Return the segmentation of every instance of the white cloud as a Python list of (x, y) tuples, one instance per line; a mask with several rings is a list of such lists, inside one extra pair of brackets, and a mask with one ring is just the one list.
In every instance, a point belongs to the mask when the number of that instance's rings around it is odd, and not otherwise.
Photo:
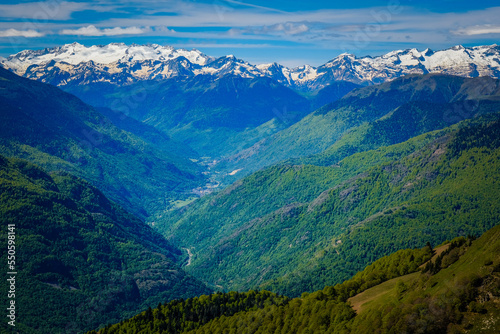
[[(166, 2), (147, 3), (158, 13), (175, 13), (175, 15), (140, 15), (124, 18), (111, 18), (106, 24), (114, 26), (154, 26), (167, 25), (182, 34), (180, 27), (198, 28), (200, 31), (189, 32), (194, 35), (198, 34), (201, 38), (208, 33), (218, 39), (235, 39), (248, 40), (258, 38), (265, 40), (275, 40), (279, 38), (291, 41), (316, 44), (324, 42), (330, 44), (348, 43), (365, 46), (371, 43), (408, 43), (408, 35), (414, 45), (423, 44), (427, 45), (465, 43), (455, 31), (461, 27), (468, 27), (480, 24), (490, 24), (494, 27), (498, 27), (497, 21), (500, 16), (500, 7), (496, 7), (466, 12), (457, 12), (441, 13), (419, 10), (409, 6), (392, 6), (352, 9), (334, 9), (287, 12), (281, 12), (265, 7), (240, 5), (240, 1), (216, 1), (211, 4), (207, 3), (190, 3), (173, 0)], [(215, 31), (201, 29), (219, 27), (228, 29)], [(471, 33), (484, 33), (485, 30), (470, 30)]]
[(80, 29), (65, 29), (60, 31), (60, 35), (68, 35), (91, 36), (106, 36), (129, 35), (135, 35), (142, 34), (151, 30), (148, 28), (139, 28), (134, 26), (130, 27), (122, 28), (120, 27), (99, 29), (93, 25), (88, 26), (79, 28)]
[(38, 22), (57, 20), (68, 20), (73, 12), (88, 9), (88, 4), (80, 2), (71, 2), (52, 0), (53, 1), (36, 2), (24, 3), (9, 5), (0, 4), (0, 17), (7, 18), (20, 18), (29, 19)]
[[(4, 36), (12, 28), (34, 37), (42, 30), (46, 36), (55, 31), (62, 35), (93, 36), (143, 35), (168, 37), (175, 36), (180, 42), (221, 45), (235, 45), (242, 48), (244, 44), (253, 42), (264, 45), (290, 45), (298, 43), (324, 49), (339, 49), (350, 52), (360, 52), (364, 50), (397, 48), (409, 46), (436, 47), (470, 43), (479, 37), (493, 39), (495, 33), (499, 33), (500, 6), (463, 12), (434, 12), (405, 5), (390, 6), (393, 1), (388, 1), (388, 5), (380, 7), (309, 10), (285, 12), (272, 8), (251, 4), (244, 0), (221, 0), (201, 1), (171, 0), (165, 1), (151, 0), (133, 1), (100, 0), (91, 2), (86, 0), (48, 0), (44, 2), (35, 2), (13, 5), (0, 5), (0, 16), (9, 19), (0, 21), (0, 36)], [(82, 23), (75, 18), (68, 22), (62, 22), (78, 11), (103, 12), (108, 14), (94, 16), (103, 20)], [(39, 14), (40, 19), (29, 19)]]
[(262, 35), (266, 35), (270, 36), (274, 35), (279, 36), (287, 35), (290, 36), (296, 35), (308, 32), (310, 29), (305, 23), (288, 22), (276, 24), (273, 25), (258, 27), (238, 28), (234, 28), (229, 31), (230, 36), (235, 36), (243, 34)]
[(34, 30), (25, 30), (10, 29), (6, 30), (0, 31), (0, 37), (24, 37), (29, 38), (40, 37), (44, 36), (44, 34)]
[(289, 22), (285, 22), (287, 23), (281, 23), (273, 26), (268, 30), (273, 31), (282, 32), (286, 34), (287, 35), (294, 35), (306, 32), (310, 29), (308, 26), (304, 24)]
[(225, 2), (233, 4), (239, 5), (256, 8), (266, 10), (264, 11), (269, 11), (283, 13), (287, 13), (284, 11), (268, 7), (260, 6), (242, 2), (233, 0), (225, 0)]
[(271, 44), (262, 44), (240, 43), (225, 43), (221, 44), (213, 43), (190, 43), (188, 44), (176, 44), (176, 47), (193, 48), (241, 48), (246, 49), (265, 48), (269, 48), (273, 47), (275, 48), (277, 47)]
[(456, 34), (463, 35), (471, 36), (472, 35), (495, 34), (499, 34), (500, 32), (500, 26), (484, 25), (481, 26), (477, 25), (475, 26), (469, 27), (455, 31)]
[(154, 28), (150, 31), (153, 31), (157, 33), (168, 35), (174, 34), (177, 32), (173, 29), (169, 29), (168, 27), (164, 26), (159, 26), (157, 27), (152, 27)]

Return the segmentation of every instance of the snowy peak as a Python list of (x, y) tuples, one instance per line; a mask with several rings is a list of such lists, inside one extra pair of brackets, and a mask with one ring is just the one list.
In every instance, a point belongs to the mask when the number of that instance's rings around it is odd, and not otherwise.
[(208, 56), (197, 50), (189, 51), (156, 44), (146, 45), (116, 43), (86, 47), (76, 42), (58, 47), (35, 51), (29, 50), (22, 51), (7, 58), (0, 58), (0, 64), (22, 76), (62, 86), (70, 84), (76, 85), (89, 84), (95, 82), (106, 82), (118, 85), (128, 84), (143, 80), (159, 80), (179, 76), (189, 77), (201, 74), (217, 77), (232, 75), (248, 78), (257, 77), (268, 77), (286, 86), (306, 91), (321, 88), (335, 81), (343, 80), (361, 84), (372, 84), (384, 82), (408, 74), (442, 73), (467, 77), (487, 76), (500, 78), (500, 47), (496, 45), (469, 47), (458, 45), (445, 50), (435, 51), (428, 49), (421, 51), (416, 49), (396, 50), (377, 57), (357, 57), (351, 54), (345, 53), (318, 67), (306, 65), (294, 68), (289, 68), (276, 63), (253, 65), (232, 55), (216, 58)]
[(22, 51), (7, 58), (2, 64), (7, 67), (22, 75), (30, 65), (44, 65), (53, 60), (57, 62), (63, 62), (68, 64), (75, 65), (92, 61), (96, 64), (110, 64), (118, 62), (126, 63), (151, 60), (166, 61), (181, 57), (188, 59), (192, 64), (203, 65), (214, 58), (205, 55), (197, 50), (193, 50), (189, 51), (181, 49), (175, 49), (169, 46), (161, 46), (156, 44), (148, 45), (138, 45), (134, 44), (129, 46), (123, 43), (113, 43), (106, 45), (96, 45), (88, 47), (75, 42), (71, 44), (67, 44), (63, 46), (36, 51), (28, 50)]
[(345, 80), (363, 84), (370, 84), (382, 82), (396, 78), (403, 75), (410, 74), (442, 73), (467, 77), (485, 76), (500, 77), (500, 48), (496, 45), (467, 48), (459, 45), (446, 50), (434, 51), (427, 49), (420, 51), (416, 49), (397, 50), (378, 57), (365, 57), (359, 58), (349, 54), (342, 54), (318, 68), (318, 72), (328, 74), (339, 80)]

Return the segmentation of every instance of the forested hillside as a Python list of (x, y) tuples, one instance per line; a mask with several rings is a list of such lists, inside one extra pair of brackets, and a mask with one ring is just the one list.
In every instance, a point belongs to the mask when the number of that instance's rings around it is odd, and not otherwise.
[[(2, 228), (7, 229), (8, 224), (13, 224), (15, 238), (16, 297), (16, 329), (21, 333), (80, 333), (110, 322), (129, 317), (150, 305), (173, 299), (191, 297), (211, 291), (202, 283), (184, 272), (177, 264), (181, 259), (181, 251), (170, 244), (159, 234), (144, 223), (109, 200), (99, 190), (82, 180), (64, 172), (48, 174), (36, 166), (24, 160), (0, 157), (0, 221)], [(8, 291), (8, 283), (4, 274), (0, 287), (2, 291)], [(2, 238), (0, 244), (3, 249), (7, 249), (7, 238)], [(7, 252), (2, 252), (1, 261), (7, 264)], [(4, 320), (1, 325), (2, 332), (8, 332)], [(6, 308), (7, 299), (3, 299), (2, 308)]]
[[(217, 158), (250, 146), (259, 140), (296, 122), (313, 110), (307, 99), (291, 89), (283, 86), (268, 78), (244, 78), (232, 75), (228, 75), (215, 80), (210, 75), (199, 75), (191, 78), (177, 77), (159, 81), (120, 86), (104, 83), (94, 84), (92, 90), (82, 86), (63, 87), (65, 90), (78, 96), (91, 105), (109, 108), (122, 112), (135, 119), (152, 126), (177, 140), (186, 144), (201, 155)], [(277, 119), (276, 128), (265, 124), (273, 119)], [(121, 102), (131, 100), (131, 103)], [(346, 89), (344, 94), (350, 91)]]
[[(487, 77), (470, 79), (440, 74), (409, 75), (382, 84), (355, 89), (339, 100), (319, 108), (292, 126), (221, 162), (219, 168), (234, 169), (244, 169), (236, 175), (241, 177), (271, 164), (293, 158), (298, 158), (321, 153), (333, 145), (332, 150), (342, 144), (344, 152), (339, 156), (329, 159), (322, 157), (318, 162), (324, 164), (347, 156), (353, 153), (376, 148), (380, 146), (398, 143), (420, 134), (445, 127), (487, 112), (493, 103), (493, 111), (498, 111), (498, 97), (500, 93), (500, 81)], [(366, 136), (366, 140), (362, 144), (362, 136)], [(379, 130), (384, 136), (379, 139)], [(371, 126), (375, 129), (370, 132)], [(379, 122), (382, 127), (378, 128)]]
[(189, 248), (194, 255), (192, 263), (187, 270), (208, 283), (228, 290), (237, 289), (263, 288), (295, 297), (305, 291), (313, 291), (342, 281), (376, 259), (402, 248), (421, 247), (427, 242), (435, 244), (458, 235), (479, 235), (496, 224), (499, 214), (500, 202), (498, 184), (500, 114), (490, 114), (446, 129), (421, 135), (403, 143), (352, 155), (329, 167), (306, 165), (286, 165), (273, 167), (246, 178), (216, 195), (208, 196), (197, 202), (172, 214), (161, 226), (163, 233), (177, 246)]
[(90, 182), (127, 209), (143, 218), (158, 210), (168, 206), (171, 201), (187, 197), (190, 190), (205, 183), (200, 167), (189, 160), (190, 156), (180, 156), (178, 150), (168, 151), (168, 147), (176, 144), (165, 143), (157, 148), (153, 147), (150, 136), (144, 140), (115, 126), (112, 122), (94, 109), (77, 98), (52, 86), (19, 77), (8, 71), (0, 68), (0, 152), (6, 156), (24, 158), (41, 166), (48, 171), (65, 170)]

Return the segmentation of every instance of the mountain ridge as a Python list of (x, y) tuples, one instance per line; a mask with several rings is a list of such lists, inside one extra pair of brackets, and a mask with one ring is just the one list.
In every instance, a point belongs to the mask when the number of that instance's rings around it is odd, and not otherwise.
[(497, 100), (500, 95), (500, 81), (489, 77), (473, 78), (466, 78), (441, 74), (428, 74), (424, 75), (412, 74), (382, 84), (367, 86), (352, 90), (340, 99), (317, 109), (286, 129), (270, 136), (241, 152), (221, 160), (220, 165), (233, 170), (244, 168), (240, 175), (255, 171), (266, 165), (270, 165), (292, 158), (298, 158), (320, 153), (336, 143), (345, 134), (355, 127), (367, 122), (372, 122), (386, 115), (406, 103), (424, 102), (449, 104), (443, 110), (435, 112), (433, 117), (437, 122), (432, 124), (443, 123), (450, 125), (478, 114), (481, 99), (490, 99)]
[[(0, 64), (22, 76), (51, 83), (58, 86), (65, 86), (75, 81), (79, 85), (98, 82), (109, 82), (115, 84), (127, 84), (148, 80), (165, 79), (177, 76), (191, 76), (206, 74), (218, 77), (230, 74), (246, 77), (268, 77), (288, 87), (305, 91), (310, 91), (322, 88), (335, 81), (342, 80), (364, 85), (385, 82), (404, 75), (411, 74), (442, 73), (468, 77), (487, 76), (500, 78), (500, 48), (497, 44), (471, 47), (456, 46), (443, 50), (434, 51), (427, 49), (420, 51), (416, 49), (397, 50), (375, 57), (368, 56), (360, 57), (344, 53), (317, 67), (306, 65), (291, 68), (275, 63), (254, 65), (230, 55), (217, 58), (206, 55), (195, 49), (189, 51), (156, 44), (146, 45), (127, 45), (119, 43), (86, 47), (76, 42), (57, 47), (34, 51), (25, 50), (5, 58), (0, 58)], [(90, 70), (98, 76), (85, 77), (85, 73)]]

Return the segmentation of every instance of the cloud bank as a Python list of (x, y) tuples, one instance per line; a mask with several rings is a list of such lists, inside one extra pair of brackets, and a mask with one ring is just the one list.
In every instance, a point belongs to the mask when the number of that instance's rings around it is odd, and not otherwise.
[(65, 29), (60, 31), (60, 35), (66, 35), (89, 36), (107, 36), (130, 35), (134, 35), (143, 34), (151, 30), (148, 28), (139, 28), (134, 26), (130, 27), (122, 28), (120, 27), (99, 29), (93, 25), (88, 25), (90, 26), (83, 27), (76, 29)]
[(29, 38), (42, 37), (45, 35), (44, 34), (34, 30), (27, 30), (7, 29), (9, 30), (0, 31), (0, 37), (22, 37)]

